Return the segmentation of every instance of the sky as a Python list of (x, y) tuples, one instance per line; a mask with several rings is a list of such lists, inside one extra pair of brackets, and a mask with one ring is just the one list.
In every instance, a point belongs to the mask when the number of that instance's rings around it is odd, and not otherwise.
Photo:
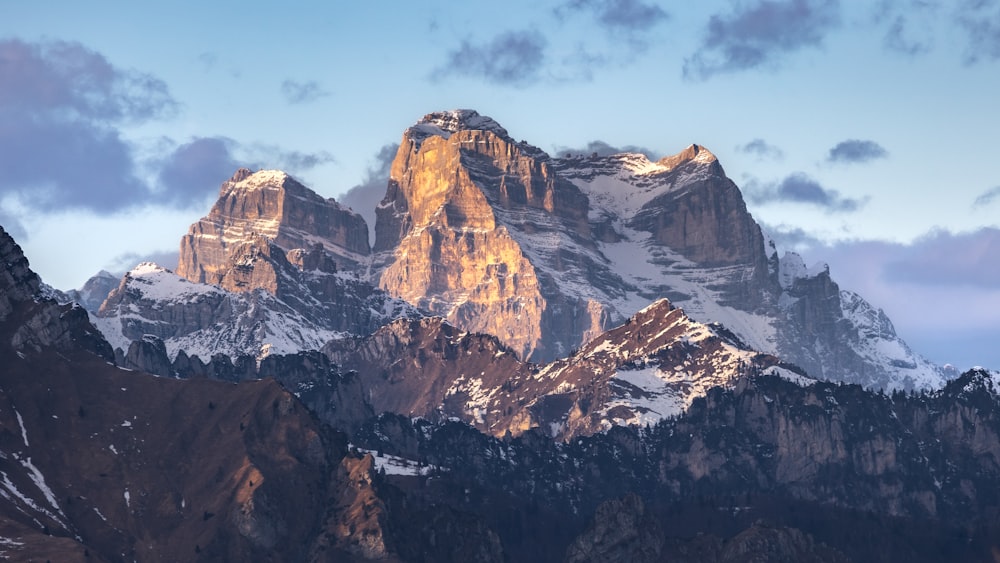
[(808, 263), (827, 262), (835, 281), (885, 310), (913, 349), (941, 365), (1000, 367), (1000, 60), (1000, 0), (735, 0), (731, 1), (575, 0), (484, 2), (208, 2), (132, 3), (43, 1), (0, 4), (0, 224), (14, 236), (43, 280), (60, 289), (76, 288), (102, 268), (119, 273), (148, 258), (174, 268), (179, 239), (211, 207), (220, 186), (238, 167), (285, 169), (324, 196), (337, 198), (368, 217), (384, 193), (387, 165), (404, 130), (431, 111), (470, 107), (497, 120), (513, 135), (549, 152), (637, 150), (655, 156), (674, 154), (694, 142), (710, 149), (743, 192), (751, 213), (782, 249), (800, 252)]

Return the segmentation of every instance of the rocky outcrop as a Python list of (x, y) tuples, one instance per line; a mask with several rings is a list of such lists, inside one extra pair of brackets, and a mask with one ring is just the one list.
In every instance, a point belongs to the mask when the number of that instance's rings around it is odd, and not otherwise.
[(232, 291), (249, 291), (259, 288), (275, 293), (275, 280), (264, 275), (254, 278), (233, 279), (233, 267), (253, 265), (244, 247), (248, 243), (265, 252), (268, 246), (254, 240), (262, 236), (284, 250), (309, 249), (318, 244), (331, 255), (345, 269), (352, 269), (369, 254), (367, 227), (362, 217), (332, 200), (323, 198), (283, 172), (270, 170), (254, 172), (241, 168), (221, 188), (219, 198), (207, 216), (193, 225), (181, 241), (177, 274), (191, 281), (223, 286)]
[(616, 563), (634, 562), (639, 563), (655, 563), (665, 559), (661, 556), (663, 539), (659, 531), (660, 526), (651, 515), (646, 512), (644, 504), (638, 495), (630, 494), (620, 499), (609, 500), (599, 505), (587, 530), (575, 539), (568, 549), (564, 562), (569, 563), (595, 563), (599, 562)]
[(80, 307), (72, 304), (61, 304), (40, 294), (43, 286), (40, 279), (30, 268), (29, 263), (18, 244), (0, 226), (0, 310), (0, 322), (6, 321), (14, 325), (13, 332), (8, 336), (10, 344), (19, 355), (41, 353), (44, 348), (53, 347), (60, 349), (81, 347), (108, 361), (114, 361), (114, 354), (99, 332), (89, 321), (86, 311)]

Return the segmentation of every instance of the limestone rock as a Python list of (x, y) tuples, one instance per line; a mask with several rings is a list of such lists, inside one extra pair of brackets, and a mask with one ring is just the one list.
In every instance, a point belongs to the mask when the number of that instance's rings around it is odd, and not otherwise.
[[(234, 256), (240, 253), (243, 245), (264, 236), (283, 249), (308, 249), (319, 243), (346, 269), (354, 268), (370, 251), (366, 224), (360, 216), (332, 200), (323, 198), (283, 172), (268, 170), (252, 173), (246, 169), (241, 169), (221, 187), (219, 198), (208, 215), (193, 225), (181, 241), (177, 274), (194, 282), (222, 285)], [(258, 287), (274, 291), (265, 285), (231, 285), (238, 291), (249, 291)], [(256, 281), (266, 284), (269, 280), (261, 279)]]

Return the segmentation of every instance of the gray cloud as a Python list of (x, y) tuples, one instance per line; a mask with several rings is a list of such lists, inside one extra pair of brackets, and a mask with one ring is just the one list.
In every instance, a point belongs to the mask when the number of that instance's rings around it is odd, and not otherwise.
[(737, 152), (754, 155), (759, 159), (765, 158), (779, 160), (784, 157), (783, 151), (779, 148), (766, 142), (765, 140), (757, 138), (745, 144), (736, 147)]
[(866, 203), (868, 199), (843, 198), (837, 191), (824, 188), (820, 183), (801, 172), (797, 172), (790, 175), (779, 182), (763, 186), (754, 181), (748, 182), (743, 191), (749, 202), (757, 204), (765, 204), (773, 202), (789, 202), (815, 205), (825, 209), (830, 212), (852, 212), (858, 210)]
[(770, 225), (758, 220), (758, 223), (763, 231), (774, 240), (779, 250), (793, 250), (799, 252), (805, 251), (825, 246), (824, 241), (801, 228), (783, 224), (777, 225)]
[(957, 7), (956, 20), (961, 29), (967, 34), (968, 42), (965, 58), (966, 64), (974, 64), (983, 60), (992, 61), (1000, 59), (1000, 3), (995, 0), (960, 0)]
[(282, 82), (280, 90), (289, 104), (303, 104), (313, 102), (319, 99), (330, 96), (330, 92), (326, 90), (316, 81), (300, 82), (288, 79)]
[(898, 257), (886, 262), (885, 273), (887, 279), (894, 282), (953, 287), (975, 287), (1000, 291), (1000, 229), (988, 227), (969, 233), (954, 234), (946, 231), (933, 232), (904, 247)]
[(114, 67), (101, 55), (77, 43), (61, 42), (29, 43), (16, 39), (0, 40), (0, 83), (5, 86), (0, 91), (0, 109), (38, 114), (57, 113), (67, 119), (134, 120), (144, 120), (173, 114), (177, 107), (164, 82), (148, 74)]
[(986, 206), (990, 204), (1000, 196), (1000, 186), (996, 186), (979, 195), (974, 201), (972, 205), (973, 208), (978, 208)]
[(888, 153), (882, 146), (875, 142), (870, 140), (864, 140), (850, 139), (839, 143), (828, 152), (827, 161), (833, 163), (862, 163), (887, 157)]
[(110, 213), (138, 204), (150, 196), (148, 189), (137, 177), (132, 146), (122, 138), (118, 128), (123, 122), (140, 122), (174, 114), (177, 106), (163, 82), (147, 74), (114, 67), (101, 55), (77, 43), (53, 42), (31, 43), (9, 38), (0, 42), (0, 116), (0, 195), (15, 196), (26, 206), (44, 211), (72, 208), (86, 209), (99, 213)]
[(399, 146), (396, 142), (382, 146), (368, 168), (366, 175), (361, 184), (353, 186), (338, 199), (339, 202), (349, 207), (362, 216), (368, 224), (370, 241), (374, 244), (375, 208), (385, 195), (390, 173), (391, 165)]
[(714, 14), (708, 22), (703, 42), (697, 52), (685, 60), (683, 70), (686, 79), (707, 79), (716, 74), (777, 66), (783, 57), (804, 48), (821, 46), (826, 34), (840, 23), (840, 0), (758, 0), (744, 4), (739, 4), (731, 14)]
[(203, 204), (205, 198), (217, 191), (220, 184), (232, 175), (233, 171), (245, 164), (233, 159), (232, 150), (235, 145), (234, 141), (221, 137), (198, 138), (179, 146), (162, 162), (158, 178), (162, 189), (157, 200), (180, 207), (184, 207)]
[(538, 81), (545, 58), (546, 40), (540, 33), (534, 30), (503, 32), (487, 42), (478, 44), (463, 39), (458, 49), (449, 52), (447, 62), (432, 73), (434, 79), (450, 76), (461, 76), (482, 78), (493, 84), (523, 87)]
[(626, 152), (643, 154), (651, 160), (656, 160), (662, 157), (662, 154), (647, 148), (633, 145), (628, 145), (617, 147), (600, 140), (589, 141), (584, 147), (578, 148), (559, 146), (554, 147), (556, 154), (560, 157), (565, 157), (573, 155), (581, 155), (588, 156), (594, 154), (601, 156), (608, 156)]
[(615, 37), (626, 39), (633, 48), (640, 49), (645, 46), (643, 36), (669, 17), (668, 13), (655, 3), (647, 3), (640, 0), (567, 0), (553, 10), (558, 18), (565, 19), (574, 14), (586, 12), (590, 14), (598, 24)]
[(880, 241), (845, 241), (815, 245), (803, 253), (807, 263), (819, 260), (829, 263), (832, 276), (842, 288), (856, 291), (889, 314), (901, 336), (917, 351), (940, 363), (950, 362), (964, 369), (977, 364), (1000, 368), (1000, 349), (996, 345), (998, 331), (995, 312), (1000, 309), (1000, 235), (996, 228), (985, 228), (971, 233), (957, 234), (942, 231), (930, 233), (908, 244)]

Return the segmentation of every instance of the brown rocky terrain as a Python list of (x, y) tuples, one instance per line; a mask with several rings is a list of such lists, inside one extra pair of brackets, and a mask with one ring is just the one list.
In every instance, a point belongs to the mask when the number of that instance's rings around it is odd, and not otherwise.
[(723, 330), (693, 322), (664, 299), (638, 313), (621, 326), (606, 331), (566, 359), (546, 364), (525, 363), (494, 337), (461, 331), (437, 318), (394, 321), (367, 337), (330, 342), (323, 351), (345, 370), (357, 371), (375, 412), (391, 412), (434, 419), (454, 417), (494, 436), (519, 435), (532, 428), (542, 428), (560, 440), (603, 431), (615, 424), (647, 424), (681, 413), (694, 398), (703, 395), (710, 387), (730, 385), (740, 376), (778, 366), (777, 358), (752, 352)]

